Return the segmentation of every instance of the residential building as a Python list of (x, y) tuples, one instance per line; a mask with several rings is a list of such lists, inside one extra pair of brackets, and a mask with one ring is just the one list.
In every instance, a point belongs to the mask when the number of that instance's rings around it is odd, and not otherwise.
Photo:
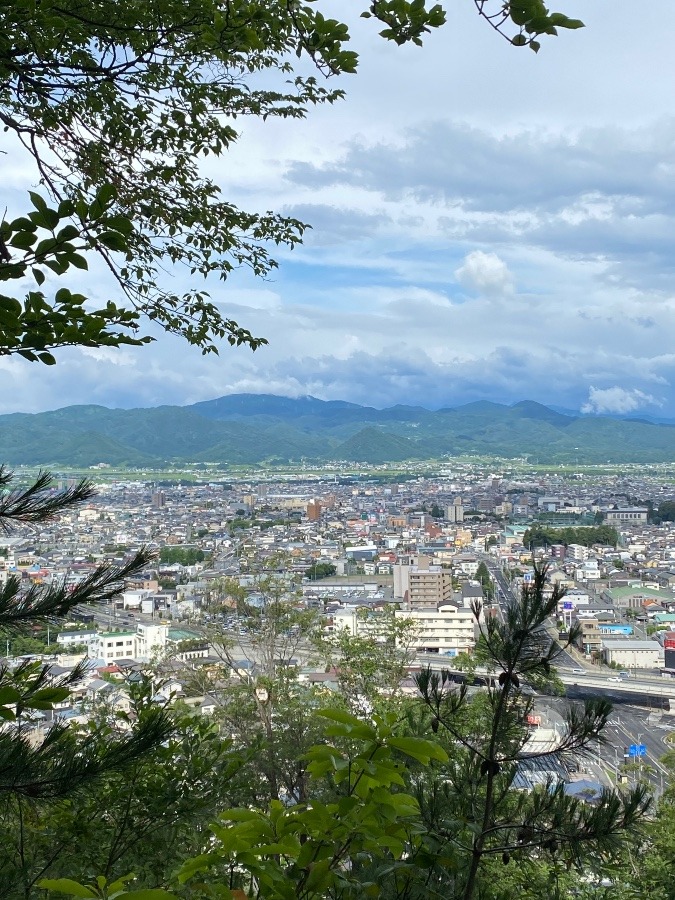
[(394, 566), (394, 596), (404, 600), (408, 609), (425, 608), (434, 608), (452, 601), (452, 576), (450, 570), (444, 569), (440, 566), (430, 563), (429, 557), (425, 555), (418, 555), (416, 564), (402, 564)]
[(628, 508), (619, 508), (605, 511), (604, 516), (606, 524), (613, 525), (624, 525), (628, 523), (632, 524), (647, 523), (649, 513), (648, 508), (634, 507)]
[(458, 608), (453, 605), (440, 605), (436, 608), (430, 609), (417, 608), (406, 610), (397, 610), (395, 614), (397, 618), (413, 620), (415, 627), (415, 644), (420, 651), (429, 651), (453, 657), (462, 652), (471, 653), (476, 645), (476, 624), (474, 616), (469, 609)]

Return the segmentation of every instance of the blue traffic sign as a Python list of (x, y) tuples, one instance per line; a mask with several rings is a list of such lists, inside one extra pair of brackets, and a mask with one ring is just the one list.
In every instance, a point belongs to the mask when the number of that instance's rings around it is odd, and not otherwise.
[(647, 748), (645, 744), (634, 744), (629, 746), (629, 756), (634, 757), (640, 757), (645, 756), (647, 752)]

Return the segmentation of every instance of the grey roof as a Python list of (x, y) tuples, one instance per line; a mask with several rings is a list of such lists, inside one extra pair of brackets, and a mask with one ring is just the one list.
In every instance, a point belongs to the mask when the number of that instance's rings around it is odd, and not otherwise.
[(607, 640), (603, 639), (602, 642), (604, 648), (613, 650), (645, 651), (650, 650), (660, 650), (661, 648), (658, 642), (653, 640)]

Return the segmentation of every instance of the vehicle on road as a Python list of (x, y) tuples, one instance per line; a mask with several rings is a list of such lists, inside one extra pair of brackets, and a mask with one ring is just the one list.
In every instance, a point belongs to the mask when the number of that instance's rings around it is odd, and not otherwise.
[(618, 672), (618, 678), (621, 679), (625, 679), (630, 678), (630, 672), (626, 671), (622, 671)]
[(622, 679), (621, 679), (618, 677), (611, 677), (606, 680), (609, 682), (620, 683)]
[(587, 676), (587, 671), (581, 667), (577, 667), (572, 669), (572, 674), (585, 676), (586, 674)]

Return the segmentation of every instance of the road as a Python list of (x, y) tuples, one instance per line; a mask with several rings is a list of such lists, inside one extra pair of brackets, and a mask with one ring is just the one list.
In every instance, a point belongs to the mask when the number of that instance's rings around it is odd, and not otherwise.
[[(624, 703), (619, 697), (604, 732), (606, 743), (597, 746), (592, 753), (582, 764), (593, 776), (602, 773), (604, 783), (615, 784), (617, 772), (625, 761), (641, 762), (658, 795), (668, 781), (669, 772), (659, 760), (671, 747), (665, 740), (675, 730), (675, 720), (671, 723), (669, 718), (662, 717), (661, 711), (640, 708)], [(547, 720), (563, 716), (570, 702), (579, 702), (582, 698), (578, 696), (576, 700), (567, 698), (536, 698), (536, 710)], [(640, 760), (626, 755), (631, 745), (643, 745), (647, 752)], [(597, 695), (593, 692), (587, 692), (589, 698)], [(637, 774), (633, 772), (628, 776), (633, 780)]]
[[(482, 557), (496, 585), (496, 596), (503, 621), (508, 607), (513, 604), (517, 604), (519, 600), (501, 568), (489, 557)], [(583, 665), (569, 650), (561, 648), (555, 662), (556, 667), (569, 669), (578, 668)], [(555, 627), (555, 623), (551, 623), (549, 630), (552, 638), (557, 638), (557, 631)]]

